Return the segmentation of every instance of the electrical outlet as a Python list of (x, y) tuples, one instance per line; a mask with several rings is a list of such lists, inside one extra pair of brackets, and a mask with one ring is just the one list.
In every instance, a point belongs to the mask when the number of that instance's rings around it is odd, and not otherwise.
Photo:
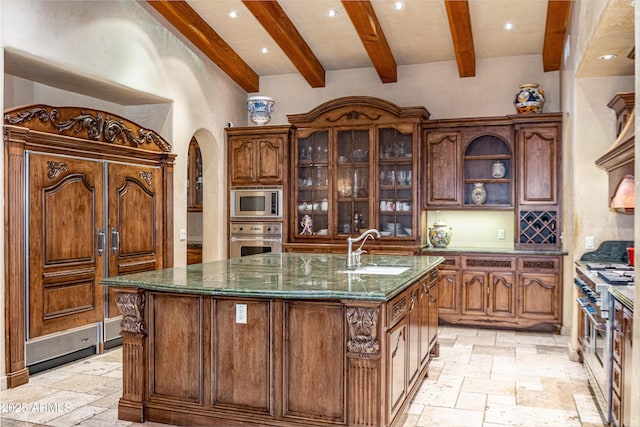
[(503, 229), (498, 229), (498, 239), (503, 240), (505, 239), (505, 230)]
[(187, 230), (185, 229), (180, 229), (179, 233), (179, 237), (180, 241), (185, 241), (187, 238)]
[(588, 249), (595, 249), (595, 237), (593, 236), (586, 236), (585, 239), (585, 248)]
[(236, 304), (236, 323), (246, 324), (247, 322), (247, 304)]

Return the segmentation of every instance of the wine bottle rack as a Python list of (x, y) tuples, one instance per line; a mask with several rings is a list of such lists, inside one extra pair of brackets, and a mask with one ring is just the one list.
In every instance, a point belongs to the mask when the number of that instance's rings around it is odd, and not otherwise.
[(558, 226), (557, 211), (551, 211), (547, 210), (543, 211), (519, 211), (519, 244), (546, 245), (555, 246), (559, 240), (557, 234)]

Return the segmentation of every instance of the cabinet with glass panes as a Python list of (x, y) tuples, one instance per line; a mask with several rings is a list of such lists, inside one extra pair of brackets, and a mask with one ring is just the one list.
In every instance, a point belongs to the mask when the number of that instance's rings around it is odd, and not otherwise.
[(428, 119), (428, 112), (422, 107), (401, 108), (383, 100), (367, 97), (347, 97), (325, 103), (308, 113), (288, 116), (290, 122), (296, 129), (292, 144), (294, 174), (292, 212), (288, 238), (284, 245), (285, 250), (310, 250), (313, 243), (318, 250), (333, 252), (346, 251), (346, 237), (359, 235), (366, 230), (374, 227), (381, 232), (381, 237), (367, 244), (367, 249), (377, 253), (400, 251), (404, 248), (417, 253), (422, 243), (419, 227), (418, 191), (416, 181), (419, 174), (419, 131), (422, 120)]

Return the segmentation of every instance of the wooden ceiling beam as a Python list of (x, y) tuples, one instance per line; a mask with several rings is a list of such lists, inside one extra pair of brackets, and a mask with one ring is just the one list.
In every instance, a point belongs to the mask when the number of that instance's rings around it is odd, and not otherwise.
[(550, 71), (556, 71), (560, 69), (562, 63), (565, 38), (569, 22), (572, 4), (572, 0), (548, 0), (544, 41), (543, 50), (543, 68), (545, 72)]
[(197, 13), (184, 1), (164, 0), (160, 1), (148, 0), (146, 2), (160, 14), (233, 80), (247, 92), (259, 92), (259, 76)]
[(322, 65), (290, 19), (286, 14), (277, 1), (242, 0), (243, 3), (271, 36), (289, 58), (301, 74), (310, 85), (315, 88), (320, 87), (325, 87), (325, 71)]
[(342, 0), (342, 4), (354, 26), (380, 78), (383, 83), (392, 83), (397, 82), (397, 65), (380, 24), (370, 1)]
[(474, 77), (476, 74), (476, 63), (471, 21), (469, 10), (469, 5), (467, 0), (445, 0), (445, 4), (447, 12), (450, 29), (460, 77)]

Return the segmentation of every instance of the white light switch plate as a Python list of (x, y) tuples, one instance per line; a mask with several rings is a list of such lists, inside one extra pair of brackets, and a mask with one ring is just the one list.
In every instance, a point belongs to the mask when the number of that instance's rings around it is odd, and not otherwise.
[(503, 240), (505, 239), (505, 230), (503, 229), (498, 229), (498, 239)]
[(245, 304), (236, 304), (236, 323), (246, 324), (247, 322), (247, 305)]
[(180, 241), (185, 241), (187, 238), (187, 230), (185, 229), (180, 229), (179, 233), (179, 237)]

